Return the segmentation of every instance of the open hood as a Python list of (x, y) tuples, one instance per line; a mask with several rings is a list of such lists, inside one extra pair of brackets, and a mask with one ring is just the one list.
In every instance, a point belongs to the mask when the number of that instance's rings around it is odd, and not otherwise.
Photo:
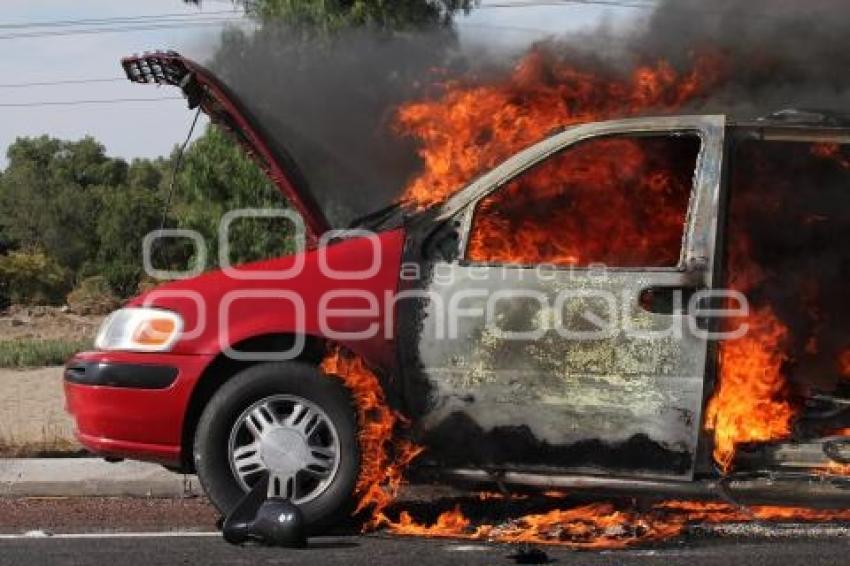
[(330, 229), (329, 223), (309, 190), (308, 184), (289, 153), (264, 132), (263, 128), (231, 90), (207, 69), (173, 51), (165, 52), (151, 52), (122, 59), (122, 66), (131, 82), (178, 86), (183, 91), (191, 109), (199, 107), (208, 115), (213, 122), (231, 132), (239, 142), (267, 174), (283, 194), (304, 219), (308, 240), (316, 241), (320, 235)]

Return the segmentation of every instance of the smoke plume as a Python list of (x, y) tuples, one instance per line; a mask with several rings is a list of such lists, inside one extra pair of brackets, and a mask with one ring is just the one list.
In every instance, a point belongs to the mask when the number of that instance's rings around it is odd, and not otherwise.
[(285, 26), (267, 24), (253, 35), (232, 34), (226, 37), (211, 66), (259, 119), (276, 141), (292, 154), (304, 174), (314, 195), (334, 224), (343, 225), (357, 215), (368, 213), (393, 201), (419, 163), (411, 141), (400, 138), (393, 130), (393, 110), (405, 101), (421, 95), (422, 89), (446, 69), (456, 45), (455, 36), (448, 29), (394, 35), (373, 30), (347, 30), (333, 37), (307, 40)]
[(846, 72), (850, 57), (850, 4), (841, 0), (822, 0), (807, 3), (794, 0), (664, 0), (643, 26), (638, 28), (627, 44), (636, 57), (663, 58), (678, 66), (687, 65), (690, 57), (701, 51), (715, 51), (723, 58), (725, 83), (705, 101), (705, 109), (751, 115), (768, 113), (784, 107), (801, 107), (845, 110), (849, 100), (850, 78)]
[[(336, 225), (392, 202), (421, 167), (414, 141), (398, 134), (393, 125), (395, 112), (401, 104), (440, 93), (439, 85), (451, 80), (483, 85), (505, 79), (524, 53), (463, 48), (453, 31), (444, 29), (398, 34), (366, 29), (344, 31), (335, 37), (309, 40), (282, 25), (266, 24), (252, 36), (230, 32), (219, 49), (212, 65), (281, 143), (291, 151), (305, 174), (312, 191)], [(709, 53), (719, 61), (712, 88), (682, 111), (730, 113), (742, 117), (755, 117), (788, 107), (844, 111), (850, 98), (850, 4), (841, 0), (824, 0), (804, 4), (794, 0), (662, 0), (652, 12), (636, 11), (631, 25), (615, 28), (604, 25), (575, 36), (550, 38), (528, 47), (546, 54), (552, 64), (566, 64), (604, 76), (625, 76), (639, 66), (664, 60), (682, 73), (693, 68), (695, 58)]]

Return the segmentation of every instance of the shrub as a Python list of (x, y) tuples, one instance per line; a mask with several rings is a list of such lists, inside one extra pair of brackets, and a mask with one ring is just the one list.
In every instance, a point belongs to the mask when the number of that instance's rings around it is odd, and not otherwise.
[(54, 260), (40, 250), (33, 251), (13, 251), (4, 256), (0, 256), (0, 302), (8, 302), (17, 304), (34, 305), (59, 304), (68, 290), (69, 273)]
[(117, 308), (121, 303), (120, 299), (115, 296), (107, 279), (101, 275), (85, 278), (67, 297), (67, 304), (73, 312), (84, 315), (93, 314), (107, 314)]
[(155, 289), (161, 285), (163, 281), (151, 277), (147, 275), (145, 275), (140, 278), (136, 291), (136, 294), (139, 295), (146, 293)]

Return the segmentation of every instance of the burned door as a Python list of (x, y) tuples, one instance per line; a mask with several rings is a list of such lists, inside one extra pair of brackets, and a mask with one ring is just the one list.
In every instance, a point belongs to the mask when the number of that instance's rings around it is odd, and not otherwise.
[(686, 479), (692, 477), (701, 417), (707, 342), (687, 304), (692, 293), (711, 286), (724, 129), (723, 117), (688, 117), (615, 121), (584, 126), (563, 132), (520, 154), (465, 189), (446, 204), (441, 217), (455, 223), (460, 243), (457, 258), (436, 258), (428, 266), (427, 298), (420, 305), (416, 355), (429, 400), (417, 424), (430, 453), (448, 465), (570, 473), (601, 473)]

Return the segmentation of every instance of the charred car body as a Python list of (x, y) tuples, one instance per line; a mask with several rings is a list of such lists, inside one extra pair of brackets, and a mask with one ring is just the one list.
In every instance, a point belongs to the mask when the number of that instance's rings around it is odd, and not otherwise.
[[(840, 281), (850, 262), (840, 243), (850, 216), (817, 195), (828, 179), (837, 195), (850, 178), (835, 148), (850, 143), (850, 130), (821, 116), (789, 113), (750, 123), (729, 123), (724, 116), (675, 116), (607, 121), (569, 128), (508, 159), (437, 206), (411, 214), (394, 207), (364, 218), (351, 230), (333, 234), (292, 157), (270, 140), (240, 101), (208, 71), (172, 52), (126, 58), (123, 64), (131, 81), (181, 86), (189, 101), (231, 132), (257, 160), (304, 218), (308, 248), (304, 253), (170, 283), (136, 299), (104, 324), (96, 351), (78, 354), (66, 368), (66, 394), (83, 444), (98, 454), (156, 461), (180, 470), (196, 469), (213, 502), (226, 513), (264, 473), (270, 474), (270, 493), (294, 499), (312, 524), (324, 524), (345, 509), (354, 489), (359, 463), (357, 427), (345, 388), (323, 376), (318, 366), (329, 349), (341, 348), (362, 358), (379, 375), (392, 406), (411, 419), (410, 434), (425, 449), (417, 469), (464, 482), (697, 496), (732, 496), (744, 501), (838, 502), (846, 484), (837, 467), (850, 460), (850, 443), (838, 431), (850, 424), (850, 400), (837, 370), (822, 359), (837, 359), (848, 344), (818, 328), (806, 328), (809, 340), (797, 339), (800, 355), (783, 357), (784, 369), (802, 376), (782, 391), (766, 391), (764, 396), (798, 406), (793, 430), (763, 437), (739, 435), (734, 461), (718, 458), (718, 409), (707, 409), (723, 378), (723, 340), (749, 322), (744, 307), (757, 311), (789, 285), (810, 289), (792, 275), (771, 287), (767, 284), (804, 240), (835, 268), (835, 274), (807, 273)], [(771, 224), (790, 210), (780, 191), (769, 200), (755, 181), (766, 164), (784, 168), (795, 215), (812, 220), (780, 231), (810, 230), (810, 234), (757, 239), (748, 230), (754, 224)], [(798, 299), (822, 313), (833, 308), (838, 325), (850, 326), (842, 301), (824, 291)], [(745, 280), (734, 271), (748, 272), (736, 251), (745, 248), (753, 255), (765, 249), (757, 275)], [(269, 353), (298, 352), (291, 361), (269, 361)], [(796, 299), (785, 295), (776, 307), (782, 320), (794, 318), (780, 306)], [(779, 145), (772, 162), (755, 154)], [(820, 229), (824, 215), (831, 217), (830, 229)]]

